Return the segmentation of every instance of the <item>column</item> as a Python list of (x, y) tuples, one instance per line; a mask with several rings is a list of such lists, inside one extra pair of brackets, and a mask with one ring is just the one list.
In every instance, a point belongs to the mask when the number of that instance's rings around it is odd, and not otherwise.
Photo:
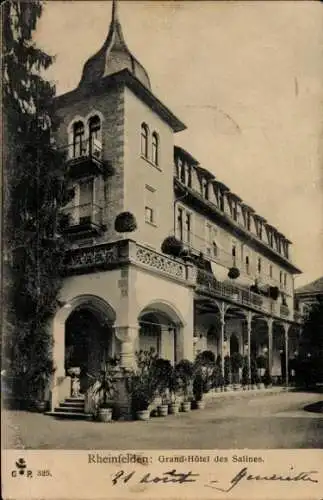
[(287, 322), (283, 324), (284, 330), (285, 352), (285, 383), (286, 389), (288, 389), (289, 381), (289, 368), (288, 364), (289, 356), (289, 350), (288, 339), (289, 341), (288, 334), (290, 326)]
[(269, 318), (267, 319), (268, 333), (268, 366), (269, 376), (271, 377), (272, 370), (273, 356), (273, 318)]
[(247, 321), (247, 339), (248, 349), (247, 353), (248, 361), (248, 380), (250, 384), (251, 382), (251, 339), (252, 327), (252, 323), (253, 315), (251, 311), (248, 311), (246, 319)]
[(220, 308), (220, 313), (221, 333), (221, 341), (220, 339), (221, 345), (220, 347), (221, 351), (221, 374), (224, 381), (224, 347), (225, 327), (225, 316), (226, 308), (224, 303), (222, 301)]
[(116, 338), (120, 341), (120, 363), (121, 367), (130, 370), (134, 368), (136, 363), (135, 356), (135, 341), (138, 336), (138, 325), (129, 325), (125, 326), (115, 326), (114, 330)]

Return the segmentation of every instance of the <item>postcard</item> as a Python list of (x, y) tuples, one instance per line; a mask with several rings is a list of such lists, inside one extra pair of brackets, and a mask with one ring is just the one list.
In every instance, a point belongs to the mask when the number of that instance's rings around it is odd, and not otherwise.
[(2, 5), (3, 46), (2, 265), (2, 484), (4, 500), (35, 499), (210, 499), (323, 500), (323, 196), (322, 185), (323, 67), (323, 10), (321, 2), (108, 0), (70, 1), (11, 0)]

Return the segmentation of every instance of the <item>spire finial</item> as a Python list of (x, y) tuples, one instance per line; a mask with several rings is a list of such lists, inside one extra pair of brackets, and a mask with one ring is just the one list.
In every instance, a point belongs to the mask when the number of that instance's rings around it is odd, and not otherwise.
[(118, 22), (118, 1), (116, 0), (112, 0), (112, 24), (116, 24), (114, 23)]

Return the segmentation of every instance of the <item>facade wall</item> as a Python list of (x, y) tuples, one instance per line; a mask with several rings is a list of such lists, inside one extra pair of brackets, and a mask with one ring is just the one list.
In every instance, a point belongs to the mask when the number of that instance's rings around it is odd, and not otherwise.
[[(207, 217), (199, 213), (193, 209), (180, 202), (176, 205), (176, 210), (181, 206), (191, 214), (191, 246), (198, 251), (203, 253), (206, 257), (218, 264), (217, 268), (218, 272), (218, 279), (224, 282), (227, 278), (227, 269), (231, 267), (234, 261), (240, 272), (240, 277), (234, 282), (244, 286), (250, 286), (254, 284), (257, 279), (259, 286), (277, 286), (286, 297), (286, 302), (290, 309), (293, 309), (294, 284), (293, 275), (280, 266), (274, 261), (269, 259), (249, 245), (241, 241), (238, 237), (216, 224)], [(216, 242), (217, 254), (218, 255), (214, 256), (212, 242)], [(232, 255), (232, 250), (233, 244), (236, 248), (235, 260)], [(258, 269), (258, 259), (261, 258), (261, 269), (259, 273)], [(213, 228), (211, 239), (209, 236), (209, 227)], [(247, 267), (246, 260), (247, 255), (249, 259), (249, 264)], [(281, 303), (281, 298), (277, 301)]]
[[(159, 251), (164, 238), (173, 232), (173, 202), (174, 198), (173, 187), (173, 132), (170, 126), (160, 119), (158, 115), (132, 93), (129, 89), (125, 89), (125, 125), (124, 172), (124, 199), (125, 209), (130, 210), (135, 214), (139, 228), (131, 237)], [(148, 145), (148, 159), (141, 154), (141, 126), (143, 122), (149, 127)], [(159, 139), (159, 151), (158, 166), (154, 165), (152, 161), (152, 132), (157, 132)], [(145, 221), (145, 205), (150, 205), (154, 212), (154, 219), (152, 223)], [(149, 187), (154, 194), (149, 194)]]
[[(94, 198), (96, 204), (103, 208), (103, 222), (106, 226), (106, 230), (103, 235), (91, 239), (92, 243), (97, 243), (114, 240), (121, 237), (114, 230), (114, 220), (116, 215), (124, 210), (124, 92), (124, 88), (109, 88), (106, 93), (98, 95), (77, 95), (66, 96), (63, 103), (59, 107), (57, 113), (61, 122), (56, 134), (57, 147), (63, 148), (67, 151), (71, 144), (71, 135), (69, 135), (69, 127), (73, 120), (82, 119), (87, 127), (88, 116), (93, 116), (97, 111), (102, 118), (102, 144), (104, 160), (110, 162), (114, 168), (114, 174), (105, 178), (101, 176), (95, 176), (94, 187), (95, 193)], [(73, 180), (72, 185), (76, 186), (79, 182)], [(79, 203), (76, 198), (75, 204)]]

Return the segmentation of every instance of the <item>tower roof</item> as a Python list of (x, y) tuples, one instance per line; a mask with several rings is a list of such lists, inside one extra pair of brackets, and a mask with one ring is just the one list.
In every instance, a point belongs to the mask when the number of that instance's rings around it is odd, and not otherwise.
[(104, 77), (120, 71), (127, 68), (146, 88), (151, 89), (148, 73), (138, 60), (134, 57), (128, 48), (124, 39), (121, 25), (119, 20), (117, 0), (112, 0), (112, 17), (108, 34), (106, 39), (103, 45), (99, 51), (88, 59), (83, 68), (83, 72), (79, 86), (89, 85)]

